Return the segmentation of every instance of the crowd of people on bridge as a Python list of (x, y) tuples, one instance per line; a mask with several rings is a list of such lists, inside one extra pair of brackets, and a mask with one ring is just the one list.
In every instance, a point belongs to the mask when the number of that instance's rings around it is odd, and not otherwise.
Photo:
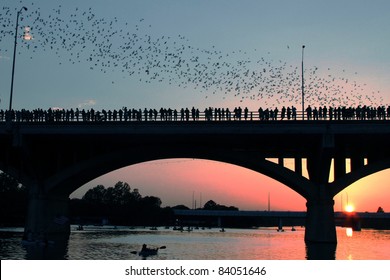
[(386, 108), (385, 106), (371, 107), (367, 106), (349, 107), (331, 107), (327, 108), (326, 106), (320, 107), (319, 108), (315, 107), (308, 106), (305, 111), (306, 111), (308, 121), (312, 119), (317, 120), (321, 119), (338, 120), (383, 120), (390, 119), (390, 105)]
[(198, 121), (202, 120), (209, 121), (251, 121), (258, 120), (262, 121), (293, 120), (301, 119), (303, 112), (305, 120), (390, 120), (390, 107), (380, 106), (376, 107), (368, 106), (348, 107), (342, 106), (336, 107), (326, 106), (312, 107), (309, 105), (304, 112), (298, 111), (294, 106), (270, 109), (268, 108), (264, 109), (260, 107), (257, 111), (251, 111), (247, 108), (235, 107), (232, 111), (228, 108), (207, 108), (201, 111), (194, 107), (190, 108), (183, 108), (179, 110), (169, 108), (153, 109), (129, 109), (126, 107), (116, 110), (98, 110), (90, 109), (88, 110), (76, 108), (67, 110), (63, 109), (54, 109), (16, 110), (8, 111), (0, 110), (0, 123), (9, 120), (20, 122), (101, 122), (108, 121), (112, 122), (143, 121)]

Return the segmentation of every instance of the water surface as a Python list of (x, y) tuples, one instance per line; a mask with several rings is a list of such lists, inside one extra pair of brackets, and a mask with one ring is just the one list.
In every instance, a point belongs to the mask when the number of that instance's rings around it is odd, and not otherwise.
[(159, 250), (157, 255), (148, 257), (148, 259), (177, 260), (245, 260), (249, 259), (278, 260), (331, 259), (344, 260), (390, 260), (390, 230), (376, 230), (366, 229), (356, 232), (347, 232), (346, 228), (337, 228), (337, 234), (338, 242), (337, 246), (307, 247), (304, 241), (304, 228), (296, 228), (296, 232), (286, 227), (284, 232), (279, 232), (274, 228), (244, 229), (227, 229), (222, 233), (219, 228), (209, 229), (195, 229), (189, 232), (185, 231), (181, 232), (163, 228), (152, 230), (148, 228), (136, 228), (104, 226), (106, 227), (86, 226), (83, 231), (76, 230), (76, 226), (72, 226), (72, 230), (69, 239), (64, 242), (51, 240), (45, 247), (41, 244), (33, 244), (23, 245), (21, 241), (23, 233), (23, 228), (1, 228), (0, 233), (0, 256), (2, 260), (9, 259), (59, 259), (82, 260), (118, 260), (143, 259), (137, 253), (144, 243), (151, 247), (167, 247)]

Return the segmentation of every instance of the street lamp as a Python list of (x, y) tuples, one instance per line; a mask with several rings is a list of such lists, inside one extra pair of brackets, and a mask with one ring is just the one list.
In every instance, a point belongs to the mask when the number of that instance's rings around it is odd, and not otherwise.
[(304, 61), (303, 63), (304, 59), (304, 51), (305, 45), (303, 45), (302, 48), (302, 118), (304, 121), (304, 114), (305, 116), (304, 109)]
[(22, 11), (27, 11), (27, 9), (26, 7), (22, 7), (17, 13), (16, 25), (15, 32), (14, 50), (13, 59), (13, 63), (11, 79), (11, 85), (10, 96), (9, 111), (9, 115), (11, 121), (12, 100), (13, 94), (14, 75), (15, 69), (16, 50), (17, 44), (18, 31), (19, 17)]

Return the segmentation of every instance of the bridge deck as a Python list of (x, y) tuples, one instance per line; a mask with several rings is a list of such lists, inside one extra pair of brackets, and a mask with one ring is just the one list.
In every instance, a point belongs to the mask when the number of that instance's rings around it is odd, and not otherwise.
[(383, 134), (390, 133), (390, 120), (370, 120), (364, 121), (360, 120), (340, 121), (322, 121), (317, 121), (212, 121), (190, 121), (186, 122), (180, 121), (170, 121), (116, 122), (113, 121), (109, 122), (15, 122), (10, 125), (4, 122), (0, 122), (0, 134), (8, 134), (11, 129), (23, 134), (100, 134), (104, 133), (111, 134), (125, 134), (129, 133), (134, 134), (168, 134), (187, 133), (194, 134), (198, 133), (221, 134), (226, 134), (237, 133), (244, 134), (248, 133), (253, 134), (321, 134), (325, 133), (342, 134)]

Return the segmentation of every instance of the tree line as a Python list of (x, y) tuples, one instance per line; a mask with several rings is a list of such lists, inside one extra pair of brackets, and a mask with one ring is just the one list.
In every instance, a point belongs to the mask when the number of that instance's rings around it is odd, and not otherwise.
[[(70, 202), (71, 216), (74, 223), (84, 224), (94, 222), (100, 223), (103, 219), (112, 224), (119, 225), (133, 225), (150, 226), (173, 225), (176, 223), (173, 211), (175, 209), (190, 209), (183, 205), (161, 207), (162, 202), (159, 197), (151, 196), (142, 196), (137, 188), (131, 189), (128, 183), (119, 181), (112, 187), (107, 188), (102, 185), (89, 189), (81, 199), (72, 199)], [(233, 206), (228, 207), (223, 205), (218, 204), (211, 199), (199, 210), (239, 210)]]
[(131, 189), (128, 183), (119, 181), (112, 187), (107, 188), (102, 185), (98, 185), (93, 188), (88, 190), (80, 200), (75, 198), (70, 200), (70, 215), (74, 223), (84, 224), (94, 222), (98, 224), (105, 220), (111, 224), (120, 225), (155, 225), (159, 224), (163, 221), (167, 223), (172, 219), (172, 215), (170, 207), (161, 208), (162, 203), (160, 198), (153, 196), (142, 196), (137, 189)]

